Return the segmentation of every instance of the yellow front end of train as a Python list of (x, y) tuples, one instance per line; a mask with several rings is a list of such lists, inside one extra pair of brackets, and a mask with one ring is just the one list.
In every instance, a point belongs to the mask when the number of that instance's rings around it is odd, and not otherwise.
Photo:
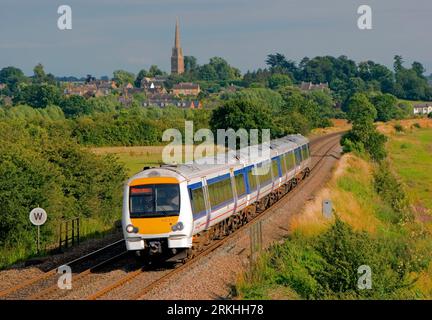
[(158, 169), (150, 169), (142, 172), (130, 179), (125, 186), (124, 191), (122, 224), (126, 246), (129, 251), (135, 251), (140, 255), (178, 254), (183, 249), (189, 249), (192, 245), (192, 217), (190, 203), (187, 193), (186, 181), (176, 174), (168, 170)]

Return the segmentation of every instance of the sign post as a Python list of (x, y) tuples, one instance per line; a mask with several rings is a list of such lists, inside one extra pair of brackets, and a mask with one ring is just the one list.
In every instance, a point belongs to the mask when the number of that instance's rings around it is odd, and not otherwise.
[(262, 249), (262, 221), (260, 220), (252, 225), (250, 228), (250, 243), (251, 249), (250, 247), (251, 252), (250, 259), (251, 266), (254, 266), (253, 265), (256, 261), (257, 256)]
[(41, 208), (34, 208), (30, 213), (29, 218), (32, 224), (36, 226), (37, 226), (37, 253), (41, 252), (40, 251), (40, 226), (44, 224), (46, 222), (47, 218), (47, 214), (45, 210)]

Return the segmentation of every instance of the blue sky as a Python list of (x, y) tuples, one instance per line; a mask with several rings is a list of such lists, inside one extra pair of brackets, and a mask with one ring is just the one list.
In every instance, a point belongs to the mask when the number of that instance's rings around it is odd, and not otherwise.
[[(432, 43), (431, 39), (432, 23), (432, 0), (325, 0), (115, 0), (0, 0), (0, 68), (11, 65), (19, 67), (27, 74), (31, 74), (34, 65), (41, 62), (47, 71), (59, 76), (66, 75), (84, 76), (88, 73), (98, 76), (106, 75), (111, 76), (114, 70), (123, 69), (136, 73), (141, 69), (157, 63), (163, 70), (169, 71), (171, 49), (173, 44), (175, 19), (179, 16), (181, 29), (181, 38), (184, 54), (196, 56), (199, 63), (206, 63), (211, 56), (222, 56), (231, 64), (245, 71), (265, 66), (265, 58), (268, 53), (281, 52), (291, 59), (298, 61), (304, 56), (331, 55), (338, 56), (343, 54), (357, 61), (370, 59), (391, 66), (394, 54), (402, 54), (407, 64), (415, 60), (423, 62), (428, 74), (432, 73)], [(373, 12), (373, 30), (362, 31), (357, 28), (357, 8), (363, 4), (371, 5)], [(61, 31), (57, 29), (57, 7), (64, 4), (72, 6), (73, 30)]]

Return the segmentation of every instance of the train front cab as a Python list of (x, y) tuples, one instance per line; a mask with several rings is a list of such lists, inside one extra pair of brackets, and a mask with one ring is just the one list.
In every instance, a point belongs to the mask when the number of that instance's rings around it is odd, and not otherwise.
[(146, 251), (151, 254), (171, 253), (176, 254), (179, 249), (184, 248), (186, 249), (192, 247), (191, 230), (192, 219), (191, 212), (190, 203), (187, 192), (187, 187), (185, 182), (181, 183), (175, 178), (171, 177), (163, 177), (151, 178), (150, 177), (133, 179), (125, 186), (123, 206), (123, 230), (127, 249), (133, 251)]

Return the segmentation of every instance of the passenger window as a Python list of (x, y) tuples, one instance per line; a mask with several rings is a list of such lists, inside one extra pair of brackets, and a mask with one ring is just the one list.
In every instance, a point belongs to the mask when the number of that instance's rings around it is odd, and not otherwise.
[(257, 184), (256, 180), (257, 176), (252, 173), (252, 169), (250, 169), (247, 174), (248, 176), (248, 182), (249, 184), (250, 192), (254, 192), (257, 188)]
[(228, 176), (228, 178), (208, 185), (208, 189), (209, 193), (211, 207), (213, 208), (230, 202), (233, 201), (233, 193), (231, 184), (231, 180)]
[(296, 165), (300, 165), (302, 160), (301, 156), (301, 152), (300, 148), (297, 148), (295, 151), (295, 155)]
[(294, 153), (292, 151), (287, 154), (286, 163), (288, 171), (290, 171), (294, 168), (295, 164)]
[(235, 180), (237, 195), (239, 197), (243, 196), (246, 192), (245, 182), (244, 175), (243, 173), (238, 173), (240, 174), (235, 175)]
[(278, 161), (279, 160), (275, 159), (273, 160), (272, 161), (272, 166), (273, 176), (273, 180), (277, 179), (280, 175), (279, 174), (279, 168)]
[(267, 163), (262, 163), (258, 165), (258, 168), (260, 168), (259, 172), (263, 174), (258, 175), (260, 183), (261, 186), (266, 185), (272, 182), (272, 175), (270, 162), (265, 162)]

